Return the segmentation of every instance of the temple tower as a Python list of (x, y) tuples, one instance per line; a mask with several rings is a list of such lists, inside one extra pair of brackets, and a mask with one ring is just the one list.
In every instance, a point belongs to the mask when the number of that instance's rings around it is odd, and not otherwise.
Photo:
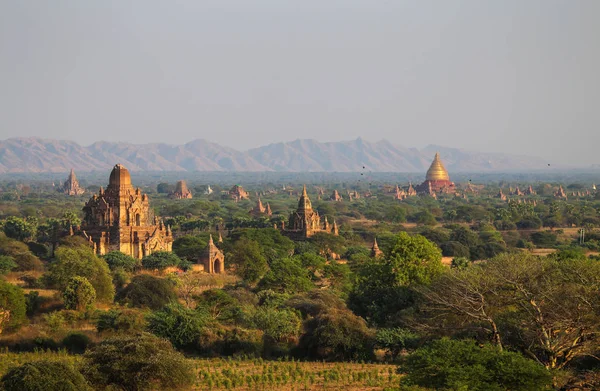
[(204, 271), (211, 274), (220, 274), (225, 272), (224, 265), (224, 255), (222, 251), (215, 245), (211, 234), (209, 240), (207, 247), (204, 252), (200, 257), (200, 261), (204, 266)]
[(175, 190), (173, 193), (169, 194), (169, 197), (173, 199), (190, 199), (192, 198), (192, 194), (188, 188), (186, 182), (183, 180), (181, 180), (177, 182)]
[(71, 169), (70, 173), (67, 179), (59, 190), (60, 191), (70, 196), (74, 196), (83, 194), (86, 191), (82, 188), (81, 188), (75, 174), (73, 169)]
[(157, 251), (171, 251), (173, 239), (170, 227), (165, 226), (161, 220), (154, 216), (149, 204), (148, 196), (132, 186), (129, 171), (123, 166), (117, 163), (112, 170), (106, 190), (101, 188), (85, 205), (83, 209), (85, 214), (80, 233), (87, 238), (95, 247), (98, 254), (103, 255), (110, 251), (117, 250), (138, 259)]

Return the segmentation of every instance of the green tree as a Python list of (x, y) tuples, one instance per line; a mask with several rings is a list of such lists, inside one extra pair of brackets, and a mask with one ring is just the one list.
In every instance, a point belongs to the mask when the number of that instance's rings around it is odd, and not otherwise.
[(34, 255), (26, 244), (17, 240), (8, 238), (7, 236), (0, 232), (0, 255), (8, 256), (12, 258), (17, 265), (15, 271), (28, 271), (32, 270), (39, 271), (43, 270), (43, 265), (39, 258)]
[(26, 312), (26, 301), (22, 289), (5, 281), (0, 278), (0, 335), (4, 331), (12, 331), (16, 330), (27, 321)]
[(551, 373), (542, 366), (514, 352), (501, 351), (495, 347), (488, 345), (480, 347), (472, 341), (458, 341), (447, 339), (442, 339), (433, 342), (427, 346), (417, 350), (408, 357), (399, 370), (406, 374), (402, 381), (407, 385), (414, 385), (441, 390), (505, 391), (541, 391), (550, 389), (552, 378)]
[(264, 274), (268, 271), (267, 259), (262, 252), (258, 242), (244, 238), (243, 238), (234, 243), (227, 257), (230, 264), (234, 266), (234, 272), (246, 281), (250, 283), (254, 283), (261, 279)]
[(600, 263), (594, 260), (577, 258), (557, 260), (551, 257), (546, 258), (523, 254), (502, 254), (482, 264), (471, 266), (463, 270), (453, 269), (443, 274), (431, 286), (419, 288), (426, 301), (420, 306), (420, 312), (425, 316), (429, 328), (436, 327), (446, 330), (453, 329), (456, 333), (479, 331), (484, 333), (498, 348), (507, 347), (520, 351), (547, 367), (553, 369), (562, 369), (578, 358), (595, 353), (600, 333)]
[(102, 257), (106, 262), (111, 271), (120, 268), (128, 272), (133, 272), (136, 267), (138, 266), (139, 262), (138, 260), (119, 251), (111, 251)]
[(98, 387), (136, 391), (140, 390), (155, 389), (167, 390), (184, 389), (191, 387), (195, 376), (193, 368), (183, 355), (175, 351), (168, 341), (146, 333), (133, 336), (120, 336), (104, 340), (87, 352), (84, 357), (83, 373), (90, 383)]
[(282, 293), (296, 293), (310, 290), (314, 286), (310, 279), (308, 270), (303, 267), (299, 259), (292, 257), (274, 259), (270, 265), (270, 269), (261, 280), (258, 285), (259, 289), (270, 289)]
[(94, 288), (90, 282), (84, 277), (75, 276), (70, 279), (62, 294), (66, 310), (67, 309), (80, 311), (92, 309), (96, 298), (96, 293)]
[(0, 275), (9, 273), (9, 272), (17, 267), (17, 265), (15, 262), (13, 257), (5, 255), (0, 255)]
[(373, 333), (367, 326), (364, 320), (346, 309), (329, 309), (305, 320), (303, 328), (305, 334), (301, 335), (297, 350), (304, 355), (313, 359), (342, 360), (369, 360), (373, 358)]
[(163, 270), (168, 267), (181, 265), (181, 260), (176, 254), (171, 252), (162, 251), (160, 252), (156, 252), (146, 256), (142, 260), (142, 266), (147, 269), (152, 270)]
[(112, 284), (112, 278), (110, 271), (106, 262), (95, 255), (92, 249), (86, 246), (70, 247), (62, 246), (55, 251), (55, 259), (50, 265), (47, 273), (46, 278), (50, 285), (54, 286), (59, 290), (64, 291), (72, 277), (78, 276), (87, 278), (94, 288), (96, 292), (96, 297), (99, 302), (112, 302), (114, 295), (114, 288)]
[(10, 216), (4, 221), (2, 225), (4, 233), (9, 237), (21, 241), (26, 241), (35, 238), (38, 224), (36, 219), (23, 219), (19, 217), (14, 216)]
[(401, 284), (426, 284), (430, 282), (433, 277), (440, 274), (443, 270), (443, 266), (441, 262), (441, 251), (432, 243), (425, 238), (419, 235), (412, 236), (404, 232), (400, 232), (392, 244), (391, 249), (386, 256), (389, 264), (393, 270), (396, 283)]
[(0, 380), (0, 384), (5, 391), (35, 391), (50, 390), (73, 391), (86, 391), (91, 389), (82, 374), (71, 366), (65, 363), (45, 360), (30, 362), (10, 369)]
[(141, 274), (133, 277), (131, 281), (117, 296), (117, 301), (135, 307), (146, 307), (152, 309), (159, 309), (169, 303), (178, 300), (175, 293), (173, 281), (145, 274)]
[(384, 350), (391, 360), (395, 360), (402, 351), (406, 349), (415, 349), (419, 340), (418, 335), (408, 329), (398, 328), (384, 328), (377, 330), (375, 337), (375, 347)]
[(420, 235), (411, 236), (406, 233), (402, 232), (393, 241), (384, 256), (360, 266), (358, 272), (358, 280), (350, 294), (349, 300), (350, 306), (356, 313), (380, 325), (395, 323), (401, 311), (413, 305), (414, 299), (412, 287), (423, 284), (427, 284), (444, 270), (441, 260), (441, 253), (438, 247)]
[(266, 338), (269, 338), (273, 341), (278, 342), (294, 340), (299, 334), (301, 325), (301, 321), (296, 312), (289, 309), (279, 309), (269, 306), (261, 306), (255, 312), (252, 320), (255, 328), (263, 331)]
[(162, 309), (155, 311), (147, 316), (148, 330), (157, 336), (168, 339), (175, 347), (180, 348), (188, 349), (196, 347), (209, 320), (208, 314), (203, 311), (195, 311), (174, 302), (163, 307)]
[(207, 246), (207, 241), (197, 236), (186, 235), (178, 238), (173, 242), (173, 251), (181, 258), (193, 261), (197, 260), (206, 248)]
[(112, 331), (113, 332), (139, 332), (144, 330), (146, 326), (145, 317), (142, 311), (135, 309), (121, 308), (123, 309), (109, 309), (111, 310), (99, 314), (96, 326), (98, 332)]
[(222, 289), (209, 289), (201, 293), (196, 299), (197, 306), (202, 308), (215, 320), (222, 322), (226, 322), (233, 319), (239, 311), (239, 301), (226, 291)]

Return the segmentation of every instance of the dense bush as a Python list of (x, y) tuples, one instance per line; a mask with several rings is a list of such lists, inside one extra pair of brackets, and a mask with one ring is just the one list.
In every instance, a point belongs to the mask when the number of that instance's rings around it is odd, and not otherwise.
[(179, 348), (190, 349), (196, 348), (205, 327), (209, 321), (209, 317), (207, 313), (203, 311), (197, 311), (184, 307), (179, 304), (174, 302), (167, 305), (161, 309), (152, 313), (147, 316), (148, 330), (158, 336), (169, 340), (175, 346)]
[(13, 331), (17, 329), (27, 321), (26, 312), (26, 301), (22, 289), (5, 281), (0, 278), (0, 334), (6, 331)]
[(420, 338), (416, 334), (407, 329), (399, 328), (394, 328), (388, 329), (385, 328), (377, 330), (375, 337), (375, 348), (386, 350), (386, 354), (391, 360), (395, 360), (402, 351), (406, 349), (415, 349)]
[(301, 336), (297, 350), (297, 354), (315, 359), (323, 359), (335, 361), (342, 360), (370, 360), (374, 358), (373, 351), (374, 337), (373, 333), (367, 326), (365, 321), (348, 310), (328, 310), (304, 321), (304, 332)]
[(5, 391), (51, 391), (55, 390), (66, 391), (80, 391), (91, 390), (84, 377), (76, 370), (71, 366), (61, 362), (45, 361), (36, 361), (27, 363), (11, 369), (1, 378), (0, 383)]
[(109, 267), (111, 271), (120, 268), (128, 272), (133, 272), (138, 265), (139, 261), (134, 258), (123, 253), (119, 251), (112, 251), (103, 256), (103, 258)]
[(441, 245), (442, 254), (447, 257), (461, 257), (470, 258), (470, 252), (469, 248), (463, 244), (457, 241), (449, 241)]
[(163, 270), (168, 267), (177, 266), (181, 263), (181, 260), (175, 253), (162, 251), (160, 252), (156, 252), (144, 257), (142, 260), (142, 266), (149, 270)]
[(543, 247), (547, 248), (552, 247), (556, 245), (557, 238), (557, 234), (553, 232), (547, 231), (542, 231), (538, 232), (531, 233), (531, 239), (534, 244), (539, 247)]
[(292, 257), (274, 259), (270, 264), (270, 269), (259, 282), (258, 289), (268, 289), (283, 293), (291, 293), (304, 292), (310, 290), (314, 285), (310, 279), (308, 270), (304, 267), (299, 259)]
[(116, 332), (138, 332), (143, 330), (146, 325), (144, 313), (139, 310), (123, 308), (124, 309), (113, 309), (99, 314), (96, 324), (97, 332), (103, 332), (107, 331)]
[(73, 354), (81, 354), (85, 352), (91, 342), (90, 338), (86, 335), (82, 333), (75, 333), (75, 332), (67, 335), (62, 341), (62, 346), (69, 352)]
[(133, 277), (130, 283), (118, 294), (117, 299), (120, 302), (135, 307), (146, 307), (152, 309), (159, 309), (168, 303), (176, 300), (176, 295), (174, 289), (174, 283), (170, 280), (145, 274), (141, 274)]
[(410, 385), (416, 385), (436, 389), (486, 391), (538, 391), (548, 390), (552, 380), (552, 374), (541, 365), (514, 352), (501, 351), (495, 347), (488, 345), (481, 347), (471, 341), (458, 341), (446, 339), (442, 339), (433, 342), (429, 345), (417, 350), (409, 356), (399, 370), (407, 375), (403, 378), (403, 383)]
[(5, 274), (6, 274), (17, 267), (17, 265), (12, 256), (2, 255), (0, 255), (0, 275)]
[(43, 263), (31, 252), (26, 244), (17, 240), (11, 239), (6, 236), (2, 233), (0, 233), (0, 255), (9, 256), (17, 265), (15, 269), (17, 271), (28, 271), (33, 270), (38, 271), (43, 270)]
[(112, 389), (136, 390), (157, 389), (165, 390), (180, 389), (191, 386), (195, 376), (192, 366), (180, 353), (176, 352), (168, 341), (148, 334), (143, 333), (135, 336), (124, 336), (107, 339), (88, 351), (84, 357), (83, 373), (90, 383), (98, 387), (112, 387)]
[(96, 297), (96, 293), (94, 288), (88, 280), (84, 277), (75, 276), (70, 279), (63, 292), (63, 300), (66, 309), (79, 311), (88, 310), (93, 307)]

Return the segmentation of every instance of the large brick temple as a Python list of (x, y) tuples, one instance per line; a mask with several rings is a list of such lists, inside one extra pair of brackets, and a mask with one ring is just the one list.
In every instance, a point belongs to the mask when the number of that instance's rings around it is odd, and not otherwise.
[(94, 247), (97, 254), (102, 255), (114, 250), (117, 250), (138, 259), (157, 251), (171, 251), (173, 239), (170, 227), (165, 226), (162, 220), (155, 216), (150, 208), (148, 196), (132, 186), (130, 172), (123, 166), (117, 163), (112, 170), (106, 190), (100, 189), (98, 193), (93, 195), (83, 208), (85, 215), (81, 228), (81, 234), (86, 237)]

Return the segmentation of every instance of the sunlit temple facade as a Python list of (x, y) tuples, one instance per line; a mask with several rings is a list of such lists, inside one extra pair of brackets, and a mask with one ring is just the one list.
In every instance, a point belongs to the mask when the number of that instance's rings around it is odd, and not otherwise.
[(80, 234), (86, 238), (94, 248), (97, 254), (102, 255), (115, 250), (138, 259), (155, 252), (172, 250), (173, 237), (170, 227), (165, 226), (162, 220), (156, 217), (150, 208), (148, 196), (132, 186), (130, 172), (123, 166), (117, 163), (112, 170), (106, 190), (100, 188), (98, 194), (94, 194), (83, 208), (85, 215), (81, 228)]

